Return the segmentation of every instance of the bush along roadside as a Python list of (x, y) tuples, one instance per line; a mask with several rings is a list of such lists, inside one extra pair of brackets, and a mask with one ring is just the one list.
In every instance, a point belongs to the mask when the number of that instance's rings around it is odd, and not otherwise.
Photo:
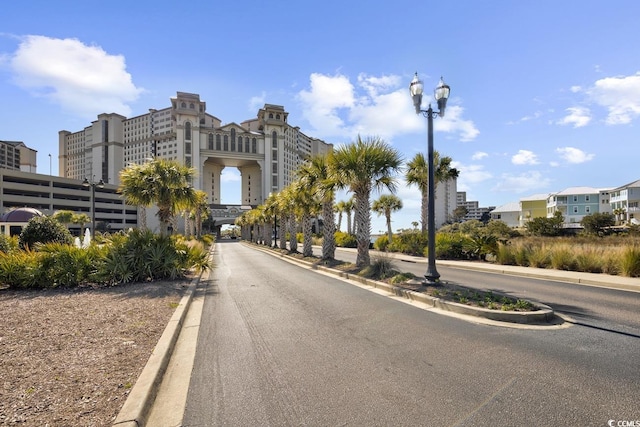
[(133, 230), (128, 232), (102, 236), (99, 244), (94, 242), (86, 249), (65, 243), (53, 242), (33, 245), (23, 250), (11, 244), (0, 245), (0, 259), (0, 287), (9, 288), (40, 288), (73, 287), (90, 285), (97, 286), (109, 286), (121, 283), (183, 278), (190, 273), (199, 273), (209, 268), (208, 251), (204, 243), (197, 241), (188, 241), (180, 236), (162, 236), (147, 230)]

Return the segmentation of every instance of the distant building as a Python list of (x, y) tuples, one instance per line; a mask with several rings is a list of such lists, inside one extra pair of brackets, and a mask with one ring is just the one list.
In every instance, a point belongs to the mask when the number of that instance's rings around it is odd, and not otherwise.
[(520, 209), (519, 226), (522, 227), (531, 220), (538, 217), (545, 218), (547, 217), (547, 200), (550, 196), (547, 192), (542, 194), (536, 194), (529, 196), (520, 199)]
[[(92, 190), (82, 185), (82, 181), (72, 179), (5, 169), (0, 169), (0, 213), (6, 214), (17, 208), (30, 208), (48, 216), (52, 215), (59, 210), (68, 210), (78, 213), (84, 213), (92, 217)], [(110, 184), (105, 184), (104, 188), (95, 187), (95, 216), (97, 228), (101, 225), (113, 232), (137, 227), (137, 208), (126, 204), (117, 191), (117, 186)], [(68, 226), (73, 234), (79, 235), (82, 225), (77, 224)], [(13, 214), (5, 217), (12, 222)], [(84, 224), (84, 228), (91, 228), (91, 224)]]
[(490, 213), (492, 220), (499, 220), (505, 223), (510, 227), (518, 227), (520, 224), (521, 210), (519, 202), (511, 202), (493, 209)]
[(565, 225), (578, 224), (587, 215), (595, 213), (611, 213), (610, 196), (611, 189), (600, 189), (589, 187), (570, 187), (560, 192), (551, 194), (547, 199), (547, 217), (553, 217), (556, 211), (562, 213)]
[(489, 214), (493, 210), (495, 209), (495, 206), (484, 207), (480, 207), (478, 201), (466, 201), (466, 192), (457, 192), (457, 206), (461, 206), (467, 208), (467, 213), (463, 219), (463, 221), (474, 220), (481, 220), (485, 214)]
[(6, 141), (0, 140), (0, 168), (5, 169), (22, 171), (35, 173), (37, 168), (37, 151), (30, 148), (20, 141)]
[(78, 180), (88, 179), (101, 180), (114, 184), (119, 184), (119, 173), (127, 164), (141, 164), (151, 157), (171, 160), (196, 169), (197, 175), (193, 183), (195, 188), (206, 192), (209, 204), (220, 204), (222, 170), (226, 167), (236, 167), (241, 173), (241, 204), (255, 206), (263, 203), (270, 193), (279, 191), (295, 180), (295, 171), (309, 156), (330, 152), (333, 146), (301, 132), (300, 128), (289, 124), (288, 114), (283, 106), (267, 104), (259, 110), (256, 118), (237, 123), (222, 124), (221, 120), (206, 111), (206, 104), (198, 94), (177, 92), (176, 98), (170, 98), (170, 106), (158, 110), (150, 108), (149, 113), (129, 118), (114, 113), (98, 115), (97, 119), (82, 130), (71, 132), (65, 130), (59, 131), (59, 168), (61, 176)]
[(620, 220), (637, 224), (640, 219), (640, 180), (638, 180), (610, 190), (610, 202), (611, 212), (615, 214)]

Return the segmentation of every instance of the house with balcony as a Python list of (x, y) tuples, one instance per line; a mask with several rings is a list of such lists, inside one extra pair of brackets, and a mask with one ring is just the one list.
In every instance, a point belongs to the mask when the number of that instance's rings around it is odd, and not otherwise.
[(611, 190), (610, 195), (610, 200), (611, 212), (615, 215), (618, 220), (628, 223), (640, 224), (640, 179), (633, 182)]
[(544, 218), (547, 217), (547, 200), (551, 194), (545, 193), (541, 194), (536, 194), (526, 197), (520, 199), (520, 207), (519, 226), (524, 227), (526, 223), (535, 218), (540, 217)]
[(565, 227), (570, 227), (577, 226), (585, 216), (595, 213), (611, 213), (611, 207), (609, 203), (611, 189), (607, 188), (599, 189), (591, 187), (570, 187), (560, 192), (550, 194), (547, 200), (547, 217), (550, 218), (554, 216), (556, 212), (561, 212), (564, 218)]

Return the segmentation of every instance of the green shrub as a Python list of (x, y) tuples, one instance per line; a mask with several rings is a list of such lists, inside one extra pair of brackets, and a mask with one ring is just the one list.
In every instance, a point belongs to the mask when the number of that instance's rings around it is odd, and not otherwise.
[[(443, 259), (466, 259), (467, 257), (465, 250), (465, 246), (469, 241), (467, 237), (461, 233), (437, 233), (435, 245), (436, 253), (436, 258)], [(428, 249), (425, 249), (424, 256), (428, 256)]]
[(527, 267), (530, 265), (530, 258), (532, 251), (533, 253), (532, 245), (528, 243), (519, 244), (514, 246), (514, 253), (515, 265)]
[(335, 238), (336, 244), (338, 247), (357, 248), (357, 240), (355, 235), (344, 232), (338, 231), (335, 234)]
[(29, 288), (38, 287), (40, 282), (40, 263), (38, 253), (27, 251), (16, 251), (8, 254), (0, 253), (0, 284), (13, 289), (22, 288)]
[(512, 245), (505, 243), (498, 243), (498, 250), (496, 254), (496, 262), (503, 265), (516, 265), (516, 261), (515, 252)]
[(73, 241), (73, 237), (67, 228), (62, 224), (50, 217), (42, 216), (36, 216), (29, 220), (29, 221), (22, 231), (19, 240), (20, 248), (29, 248), (34, 249), (37, 243), (45, 244), (52, 242), (72, 245)]
[(550, 254), (548, 249), (544, 246), (532, 246), (529, 255), (529, 267), (548, 268), (550, 265)]
[(620, 260), (620, 271), (622, 275), (629, 277), (640, 277), (640, 247), (634, 246), (625, 249), (622, 254)]
[(19, 250), (19, 241), (17, 236), (7, 236), (3, 234), (0, 234), (0, 252), (9, 253), (14, 251)]
[(388, 247), (389, 243), (388, 237), (386, 234), (377, 238), (373, 245), (374, 249), (381, 251), (386, 251)]
[(386, 251), (393, 252), (397, 252), (417, 256), (422, 256), (426, 247), (428, 244), (428, 236), (416, 230), (408, 230), (393, 236), (392, 240), (388, 246)]
[(575, 254), (575, 260), (576, 270), (581, 272), (598, 273), (602, 273), (603, 269), (602, 264), (602, 251), (589, 248), (584, 248)]
[(92, 256), (95, 252), (69, 245), (57, 243), (49, 243), (44, 245), (39, 249), (40, 257), (41, 281), (39, 285), (44, 288), (55, 287), (75, 287), (79, 285), (87, 283), (96, 263)]
[(553, 247), (550, 252), (551, 267), (555, 269), (562, 270), (575, 271), (575, 260), (573, 251), (567, 246), (563, 245), (561, 246)]
[(397, 284), (402, 283), (415, 278), (416, 276), (413, 274), (409, 272), (403, 272), (405, 273), (400, 273), (394, 276), (390, 279), (391, 284)]
[(393, 259), (385, 256), (378, 257), (374, 257), (370, 265), (368, 266), (359, 273), (361, 276), (374, 279), (384, 279), (392, 277), (399, 273), (394, 269), (394, 263)]

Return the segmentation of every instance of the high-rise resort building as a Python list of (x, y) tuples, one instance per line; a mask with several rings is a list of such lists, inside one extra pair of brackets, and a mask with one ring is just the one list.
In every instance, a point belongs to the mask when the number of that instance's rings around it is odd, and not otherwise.
[(86, 178), (118, 185), (120, 170), (130, 164), (140, 164), (151, 158), (161, 158), (176, 161), (197, 170), (193, 186), (207, 193), (210, 205), (220, 204), (221, 171), (226, 167), (236, 167), (241, 173), (241, 205), (260, 205), (270, 194), (281, 190), (295, 179), (294, 173), (300, 164), (309, 156), (328, 153), (332, 149), (332, 145), (302, 133), (298, 127), (289, 124), (288, 115), (283, 106), (268, 104), (258, 111), (257, 117), (240, 123), (231, 122), (223, 125), (221, 120), (206, 112), (206, 104), (198, 94), (177, 92), (177, 96), (170, 99), (170, 106), (162, 109), (150, 109), (148, 113), (129, 118), (113, 113), (102, 113), (89, 126), (75, 133), (64, 130), (59, 132), (59, 168), (61, 176), (81, 180)]

